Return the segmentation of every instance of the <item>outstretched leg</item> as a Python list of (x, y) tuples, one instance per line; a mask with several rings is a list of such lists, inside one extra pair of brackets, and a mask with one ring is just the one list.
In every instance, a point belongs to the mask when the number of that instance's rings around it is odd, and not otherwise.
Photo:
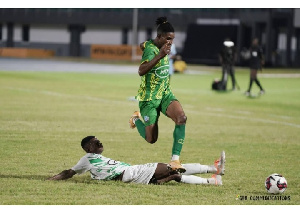
[[(168, 168), (167, 164), (159, 163), (158, 164), (153, 177), (155, 178), (155, 184), (161, 184), (166, 183), (173, 180), (177, 182), (179, 182), (191, 184), (209, 184), (222, 185), (222, 177), (219, 175), (214, 174), (211, 178), (202, 178), (197, 176), (180, 174), (175, 171), (170, 171)], [(192, 165), (190, 164), (185, 164), (188, 165)]]
[(202, 165), (199, 163), (195, 163), (183, 164), (183, 165), (186, 170), (187, 171), (182, 174), (185, 175), (200, 174), (207, 173), (211, 173), (219, 175), (224, 175), (225, 171), (225, 161), (226, 163), (225, 156), (225, 151), (222, 151), (220, 157), (214, 161), (214, 165)]
[(207, 184), (218, 185), (222, 185), (222, 177), (219, 175), (214, 175), (210, 178), (202, 178), (197, 176), (191, 175), (182, 175), (181, 180), (181, 182), (191, 184)]
[(199, 163), (191, 163), (187, 164), (182, 164), (182, 165), (186, 170), (187, 171), (182, 174), (184, 175), (188, 175), (199, 174), (212, 173), (216, 173), (217, 171), (217, 170), (214, 165), (202, 165)]

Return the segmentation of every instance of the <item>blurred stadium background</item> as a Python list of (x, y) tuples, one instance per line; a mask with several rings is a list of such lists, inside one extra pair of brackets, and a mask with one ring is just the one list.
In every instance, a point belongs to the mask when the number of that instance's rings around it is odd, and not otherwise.
[[(238, 9), (218, 8), (211, 9), (205, 8), (141, 8), (137, 9), (127, 8), (63, 8), (59, 9), (35, 8), (1, 8), (0, 13), (0, 56), (33, 57), (73, 57), (102, 59), (137, 60), (141, 53), (134, 46), (150, 38), (155, 38), (156, 34), (155, 19), (160, 16), (167, 16), (176, 29), (176, 37), (174, 41), (178, 52), (187, 63), (213, 65), (218, 64), (218, 53), (225, 38), (229, 37), (236, 45), (239, 52), (245, 48), (249, 48), (252, 37), (259, 37), (266, 59), (266, 67), (300, 67), (300, 9), (258, 8), (242, 8)], [(237, 65), (243, 66), (247, 64), (239, 53)], [(20, 50), (11, 52), (12, 48)]]

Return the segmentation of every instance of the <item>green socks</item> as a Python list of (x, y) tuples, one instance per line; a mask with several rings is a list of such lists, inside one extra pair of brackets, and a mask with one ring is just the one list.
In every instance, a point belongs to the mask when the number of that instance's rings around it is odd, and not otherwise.
[(175, 125), (175, 128), (173, 133), (174, 143), (173, 141), (172, 155), (176, 155), (180, 156), (180, 155), (184, 141), (185, 137), (185, 124), (183, 125)]
[(146, 137), (145, 125), (144, 124), (140, 119), (137, 119), (135, 122), (135, 124), (137, 128), (140, 135), (145, 139)]

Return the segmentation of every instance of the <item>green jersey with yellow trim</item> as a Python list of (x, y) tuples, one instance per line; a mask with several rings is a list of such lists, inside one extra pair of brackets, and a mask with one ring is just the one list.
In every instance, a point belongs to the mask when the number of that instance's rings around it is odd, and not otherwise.
[[(149, 72), (141, 77), (141, 82), (136, 99), (140, 101), (148, 101), (160, 99), (165, 95), (171, 91), (167, 88), (170, 88), (169, 73), (169, 58), (167, 54), (166, 56), (159, 61)], [(149, 40), (144, 43), (145, 50), (144, 48), (141, 64), (152, 60), (155, 56), (159, 54), (159, 48), (154, 44), (153, 40)]]

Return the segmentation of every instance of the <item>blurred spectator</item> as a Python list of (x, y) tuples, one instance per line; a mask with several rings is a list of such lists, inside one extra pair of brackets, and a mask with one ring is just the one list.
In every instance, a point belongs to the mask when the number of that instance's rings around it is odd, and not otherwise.
[(174, 72), (177, 73), (183, 73), (186, 69), (187, 66), (185, 61), (183, 61), (181, 56), (180, 55), (176, 55), (176, 57), (173, 65), (174, 67)]
[(173, 68), (174, 60), (175, 58), (177, 53), (176, 48), (174, 42), (171, 46), (170, 52), (168, 56), (169, 56), (169, 70), (170, 78), (174, 73), (174, 66)]
[(226, 90), (228, 77), (228, 73), (231, 77), (232, 83), (232, 90), (235, 90), (236, 84), (234, 69), (234, 65), (236, 60), (236, 50), (234, 46), (234, 42), (233, 42), (228, 38), (224, 40), (222, 49), (221, 50), (219, 54), (219, 60), (222, 66), (222, 73), (221, 86), (221, 90)]

